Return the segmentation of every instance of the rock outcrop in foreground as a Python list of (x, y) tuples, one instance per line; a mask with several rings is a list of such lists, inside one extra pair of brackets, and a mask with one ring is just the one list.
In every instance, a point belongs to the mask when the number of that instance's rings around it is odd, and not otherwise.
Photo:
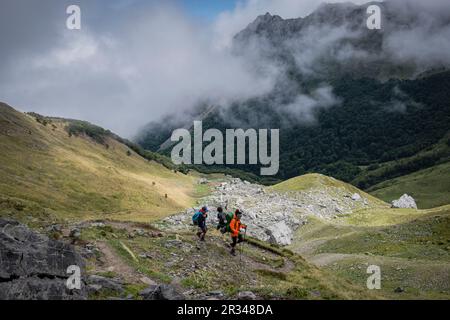
[(83, 273), (83, 262), (81, 257), (71, 245), (48, 238), (31, 230), (27, 227), (15, 221), (0, 219), (0, 300), (22, 299), (31, 300), (70, 300), (87, 298), (85, 286), (81, 280), (81, 290), (74, 289), (70, 290), (67, 286), (67, 281), (72, 274), (67, 274), (67, 267), (72, 266), (78, 266)]

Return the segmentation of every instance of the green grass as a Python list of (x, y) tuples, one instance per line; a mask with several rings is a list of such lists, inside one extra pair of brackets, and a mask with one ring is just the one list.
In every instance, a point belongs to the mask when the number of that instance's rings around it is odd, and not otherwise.
[[(370, 265), (376, 265), (380, 267), (381, 271), (381, 289), (376, 291), (385, 298), (397, 300), (402, 299), (449, 299), (450, 293), (448, 279), (449, 269), (448, 264), (437, 261), (419, 261), (397, 258), (387, 258), (380, 256), (367, 257), (355, 256), (351, 256), (342, 260), (337, 263), (331, 264), (323, 268), (339, 277), (350, 281), (363, 287), (366, 285), (367, 277), (367, 267)], [(396, 293), (395, 288), (402, 287), (405, 291), (401, 293)]]
[(151, 221), (193, 205), (195, 201), (196, 176), (174, 172), (155, 162), (146, 160), (132, 151), (132, 156), (127, 156), (128, 147), (107, 135), (102, 142), (80, 131), (70, 137), (66, 129), (68, 123), (61, 119), (52, 119), (50, 126), (37, 121), (32, 116), (18, 112), (4, 104), (0, 104), (0, 126), (5, 134), (0, 134), (0, 195), (0, 215), (16, 216), (19, 220), (24, 218), (20, 211), (44, 220), (46, 216), (54, 216), (60, 219), (89, 219), (103, 217), (141, 221)]
[[(382, 271), (382, 288), (378, 293), (385, 298), (394, 299), (448, 299), (450, 294), (450, 221), (450, 205), (426, 210), (372, 208), (343, 216), (331, 221), (311, 218), (305, 227), (299, 229), (291, 249), (305, 254), (307, 258), (320, 264), (327, 270), (338, 276), (364, 288), (368, 276), (366, 272), (367, 266), (373, 264), (380, 266)], [(393, 291), (398, 287), (404, 288), (405, 292), (400, 294)]]
[[(382, 163), (375, 164), (367, 167), (351, 182), (354, 185), (366, 190), (370, 188), (371, 189), (376, 185), (397, 178), (409, 175), (427, 168), (431, 168), (440, 164), (450, 162), (450, 133), (447, 133), (442, 139), (435, 144), (423, 150), (412, 156)], [(446, 181), (446, 177), (442, 177)]]
[(280, 183), (270, 188), (275, 191), (281, 192), (296, 191), (304, 191), (309, 189), (316, 188), (321, 186), (336, 187), (348, 187), (353, 188), (348, 185), (333, 178), (328, 177), (320, 174), (308, 174), (290, 179)]
[(397, 257), (411, 259), (442, 260), (450, 262), (450, 208), (448, 207), (436, 213), (428, 214), (424, 213), (407, 222), (383, 226), (369, 227), (361, 227), (357, 232), (341, 236), (337, 239), (328, 242), (322, 246), (319, 252), (331, 252), (355, 254), (368, 252), (375, 255), (380, 255), (390, 257)]
[(277, 192), (299, 192), (319, 189), (324, 190), (326, 189), (329, 194), (338, 197), (344, 192), (351, 194), (356, 193), (369, 200), (372, 205), (382, 206), (386, 205), (380, 200), (347, 183), (338, 180), (321, 174), (306, 174), (301, 176), (290, 179), (268, 188)]
[(194, 197), (197, 198), (201, 198), (206, 196), (210, 194), (211, 193), (211, 189), (210, 185), (206, 184), (197, 184), (195, 187), (193, 194)]
[(398, 198), (406, 193), (412, 196), (416, 201), (419, 208), (425, 209), (450, 204), (450, 162), (448, 162), (404, 176), (383, 182), (374, 186), (368, 190), (370, 194), (383, 200), (389, 202)]

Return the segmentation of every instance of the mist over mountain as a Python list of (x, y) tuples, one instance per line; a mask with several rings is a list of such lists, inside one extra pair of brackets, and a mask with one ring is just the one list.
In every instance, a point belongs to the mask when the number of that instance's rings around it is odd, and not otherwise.
[[(260, 78), (268, 78), (273, 85), (271, 92), (259, 94), (274, 98), (274, 111), (283, 115), (289, 120), (308, 122), (313, 120), (313, 109), (338, 105), (340, 100), (334, 93), (329, 81), (345, 76), (356, 78), (368, 77), (384, 81), (394, 78), (403, 79), (412, 79), (420, 76), (425, 72), (443, 71), (450, 67), (450, 22), (450, 4), (443, 1), (432, 1), (428, 2), (391, 0), (384, 2), (372, 2), (362, 5), (347, 3), (322, 4), (312, 13), (304, 18), (284, 19), (279, 16), (268, 13), (259, 16), (244, 29), (235, 35), (232, 44), (233, 54), (245, 61), (247, 68)], [(380, 30), (368, 30), (366, 23), (368, 17), (367, 8), (374, 4), (381, 8), (382, 21)], [(229, 99), (224, 105), (205, 95), (199, 106), (210, 103), (225, 109), (231, 105), (245, 101), (247, 99)]]
[[(258, 17), (234, 37), (232, 45), (233, 53), (248, 63), (247, 67), (262, 78), (270, 76), (274, 84), (271, 92), (247, 99), (237, 99), (227, 104), (211, 104), (207, 97), (198, 105), (197, 116), (181, 121), (187, 126), (195, 118), (204, 120), (204, 128), (280, 128), (280, 178), (287, 178), (313, 171), (326, 173), (350, 182), (362, 173), (361, 167), (411, 156), (439, 142), (449, 130), (449, 91), (450, 43), (450, 3), (438, 1), (424, 3), (417, 1), (387, 1), (359, 5), (348, 3), (323, 4), (314, 12), (304, 18), (286, 19), (267, 13)], [(155, 150), (170, 137), (171, 129), (180, 127), (180, 117), (169, 113), (165, 119), (164, 132), (150, 123), (136, 139), (142, 146)], [(367, 25), (367, 7), (374, 4), (381, 8), (381, 30), (368, 30)], [(206, 106), (215, 108), (206, 118), (202, 114)], [(254, 171), (249, 165), (239, 169)]]
[[(311, 14), (303, 18), (285, 20), (278, 16), (273, 16), (269, 13), (260, 16), (245, 29), (234, 37), (234, 48), (240, 54), (244, 55), (248, 52), (259, 51), (260, 57), (278, 61), (279, 66), (289, 71), (316, 78), (328, 78), (347, 74), (357, 77), (366, 76), (384, 78), (400, 77), (411, 78), (429, 69), (447, 67), (450, 63), (450, 57), (446, 53), (450, 48), (450, 4), (442, 2), (439, 12), (435, 2), (395, 1), (373, 2), (362, 5), (347, 3), (324, 4)], [(367, 26), (367, 8), (375, 4), (381, 8), (381, 30), (369, 30)]]

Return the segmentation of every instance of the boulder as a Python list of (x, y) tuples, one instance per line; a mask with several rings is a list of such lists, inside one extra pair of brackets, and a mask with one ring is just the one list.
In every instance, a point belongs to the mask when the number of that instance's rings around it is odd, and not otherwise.
[(353, 201), (357, 201), (361, 200), (361, 196), (357, 193), (353, 194), (351, 198)]
[(291, 244), (293, 235), (293, 233), (291, 229), (284, 221), (281, 221), (271, 226), (268, 226), (266, 232), (269, 237), (269, 242), (279, 245), (284, 246)]
[(73, 246), (57, 240), (50, 239), (44, 235), (34, 232), (24, 225), (12, 220), (0, 219), (0, 300), (16, 299), (25, 300), (71, 300), (87, 298), (87, 290), (81, 277), (81, 289), (71, 289), (67, 288), (67, 281), (72, 274), (67, 273), (68, 266), (79, 266), (82, 278), (84, 273), (84, 262)]
[(406, 208), (417, 209), (417, 206), (415, 200), (410, 196), (406, 194), (404, 194), (397, 200), (392, 201), (392, 208)]
[(224, 297), (224, 295), (223, 291), (219, 290), (213, 290), (215, 291), (211, 291), (207, 293), (207, 296), (213, 297), (217, 297), (220, 298)]
[(397, 287), (394, 291), (396, 293), (402, 293), (406, 290), (405, 289), (401, 287)]
[(105, 223), (101, 222), (93, 222), (92, 224), (91, 222), (91, 227), (96, 228), (103, 228), (107, 225)]
[(238, 292), (238, 300), (256, 300), (257, 298), (255, 294), (253, 292), (249, 291)]
[(51, 232), (63, 233), (62, 232), (62, 228), (63, 229), (61, 225), (59, 224), (53, 224), (46, 228), (46, 231), (50, 233)]
[(157, 283), (151, 279), (145, 276), (144, 276), (140, 278), (140, 281), (145, 284), (149, 286), (156, 285), (157, 285)]
[(104, 290), (105, 290), (116, 293), (122, 294), (124, 291), (123, 284), (120, 280), (116, 279), (109, 278), (97, 275), (92, 275), (88, 277), (87, 282), (89, 286), (88, 288), (91, 294), (92, 293), (98, 292)]
[(70, 238), (72, 238), (74, 242), (75, 241), (79, 240), (81, 237), (81, 230), (79, 228), (75, 228), (71, 229), (69, 234)]
[(181, 293), (176, 290), (172, 285), (168, 285), (164, 284), (162, 285), (152, 285), (140, 292), (139, 295), (145, 300), (184, 300), (185, 296)]

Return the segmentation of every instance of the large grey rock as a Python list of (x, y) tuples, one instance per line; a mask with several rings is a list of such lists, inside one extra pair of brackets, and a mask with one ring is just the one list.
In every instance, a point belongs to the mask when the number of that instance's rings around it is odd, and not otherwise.
[(410, 196), (406, 194), (404, 194), (397, 200), (392, 201), (392, 207), (395, 208), (408, 208), (417, 209), (417, 206), (415, 200)]
[(74, 228), (70, 230), (70, 232), (69, 236), (72, 238), (73, 242), (74, 242), (78, 241), (81, 237), (81, 232), (79, 228)]
[(86, 288), (82, 280), (80, 291), (76, 289), (70, 290), (66, 285), (68, 278), (72, 275), (67, 273), (67, 268), (72, 265), (80, 267), (82, 278), (84, 265), (81, 257), (71, 245), (47, 237), (31, 230), (27, 227), (15, 221), (0, 219), (0, 300), (13, 299), (53, 300), (68, 299), (85, 299), (87, 295)]
[(105, 290), (112, 292), (121, 294), (124, 292), (123, 283), (119, 280), (96, 275), (92, 275), (88, 277), (87, 281), (88, 285), (88, 289), (90, 293), (96, 293)]
[(351, 198), (353, 201), (357, 201), (361, 200), (361, 198), (360, 194), (356, 193), (354, 193)]
[(168, 285), (165, 284), (161, 285), (152, 285), (149, 287), (140, 292), (139, 295), (145, 300), (184, 300), (185, 296), (181, 293), (176, 290), (172, 285)]
[(269, 242), (283, 246), (290, 245), (292, 241), (293, 235), (292, 229), (283, 221), (281, 221), (272, 226), (267, 227), (267, 233), (269, 236)]

